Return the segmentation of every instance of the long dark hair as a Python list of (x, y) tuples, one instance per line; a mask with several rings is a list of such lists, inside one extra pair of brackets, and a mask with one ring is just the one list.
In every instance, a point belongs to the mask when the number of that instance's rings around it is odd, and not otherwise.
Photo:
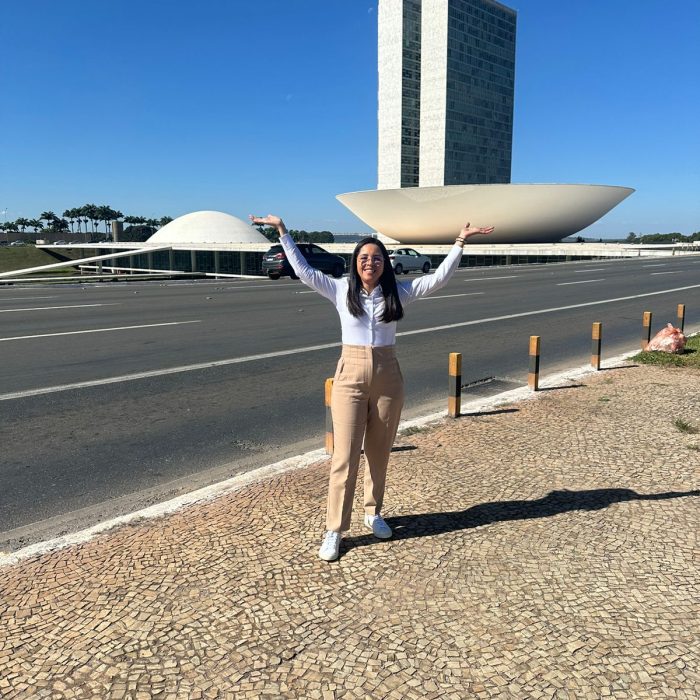
[(401, 320), (404, 314), (398, 292), (398, 288), (394, 271), (387, 250), (381, 241), (372, 237), (365, 237), (358, 242), (353, 252), (348, 279), (347, 307), (350, 312), (354, 317), (361, 317), (364, 313), (360, 298), (362, 287), (362, 282), (357, 271), (357, 260), (361, 249), (368, 244), (376, 245), (381, 251), (384, 261), (383, 270), (379, 282), (385, 303), (385, 307), (382, 319), (385, 323)]

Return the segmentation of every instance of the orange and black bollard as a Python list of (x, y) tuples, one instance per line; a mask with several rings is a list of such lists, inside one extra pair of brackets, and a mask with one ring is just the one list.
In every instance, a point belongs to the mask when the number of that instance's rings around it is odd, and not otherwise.
[(683, 332), (684, 331), (685, 311), (685, 304), (678, 304), (677, 309), (678, 328)]
[(325, 397), (326, 419), (325, 450), (328, 455), (332, 455), (334, 450), (334, 437), (331, 406), (331, 399), (333, 383), (333, 378), (328, 378), (325, 382)]
[(540, 336), (530, 336), (529, 351), (529, 362), (528, 385), (531, 390), (538, 391), (539, 379), (540, 353)]
[(651, 337), (652, 312), (646, 310), (643, 314), (643, 330), (641, 342), (641, 349), (645, 350), (650, 341)]
[(592, 326), (592, 336), (591, 359), (591, 364), (594, 369), (600, 370), (601, 358), (602, 322), (594, 322)]
[(459, 417), (461, 409), (461, 371), (462, 357), (461, 353), (450, 353), (448, 371), (449, 375), (448, 394), (448, 416), (454, 418)]

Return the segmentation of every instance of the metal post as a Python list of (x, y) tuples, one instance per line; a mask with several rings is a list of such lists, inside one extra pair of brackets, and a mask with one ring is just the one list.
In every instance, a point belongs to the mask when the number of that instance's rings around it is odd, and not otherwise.
[(538, 391), (539, 381), (540, 351), (540, 336), (530, 336), (529, 349), (529, 362), (528, 385), (531, 390)]
[(602, 322), (594, 322), (592, 325), (592, 337), (591, 360), (591, 364), (595, 370), (600, 370), (601, 358)]
[(677, 309), (678, 326), (682, 332), (684, 331), (685, 311), (685, 304), (678, 304)]
[(641, 342), (641, 349), (645, 350), (650, 341), (651, 337), (652, 312), (646, 310), (643, 314), (643, 330)]
[(461, 353), (449, 353), (448, 374), (449, 374), (448, 383), (448, 416), (452, 418), (459, 418), (461, 407), (461, 373), (462, 357)]

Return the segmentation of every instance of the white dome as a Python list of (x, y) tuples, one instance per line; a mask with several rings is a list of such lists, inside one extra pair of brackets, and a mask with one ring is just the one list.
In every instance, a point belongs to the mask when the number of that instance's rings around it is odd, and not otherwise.
[(154, 233), (147, 241), (149, 245), (216, 244), (243, 243), (269, 243), (267, 239), (248, 223), (231, 215), (216, 211), (199, 211), (184, 215), (175, 219)]

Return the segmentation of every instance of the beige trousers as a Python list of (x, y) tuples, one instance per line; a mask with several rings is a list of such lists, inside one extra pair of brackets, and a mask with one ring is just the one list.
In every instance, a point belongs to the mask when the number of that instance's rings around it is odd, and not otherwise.
[(334, 437), (334, 449), (330, 474), (326, 526), (328, 530), (342, 532), (350, 528), (353, 499), (363, 442), (366, 460), (364, 480), (364, 511), (370, 515), (379, 514), (383, 503), (388, 461), (398, 426), (404, 399), (403, 380), (393, 346), (380, 347), (343, 345), (342, 354), (335, 373), (331, 402)]

